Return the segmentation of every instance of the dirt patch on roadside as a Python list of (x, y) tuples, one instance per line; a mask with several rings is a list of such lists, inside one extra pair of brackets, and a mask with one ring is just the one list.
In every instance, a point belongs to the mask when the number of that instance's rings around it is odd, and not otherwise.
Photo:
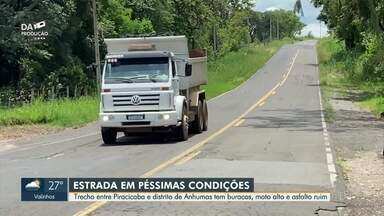
[(349, 183), (351, 187), (351, 191), (355, 194), (361, 194), (365, 196), (372, 197), (376, 197), (384, 194), (384, 161), (381, 155), (379, 155), (373, 152), (364, 152), (356, 155), (356, 158), (349, 160), (346, 164), (346, 168), (348, 169), (348, 173)]
[(349, 205), (347, 212), (351, 215), (384, 215), (384, 176), (384, 161), (381, 155), (374, 152), (366, 152), (362, 153), (358, 153), (355, 158), (347, 161), (346, 164), (348, 183), (348, 189), (346, 198)]
[(335, 147), (339, 164), (343, 171), (344, 181), (346, 185), (346, 190), (345, 195), (347, 207), (344, 214), (352, 216), (384, 215), (384, 158), (382, 154), (384, 143), (384, 121), (378, 119), (369, 112), (360, 108), (348, 97), (334, 96), (330, 101), (334, 111), (334, 119), (329, 125), (329, 129), (332, 142)]
[(27, 125), (25, 126), (14, 126), (4, 127), (0, 126), (0, 140), (1, 140), (0, 144), (3, 142), (8, 142), (12, 140), (28, 137), (33, 137), (46, 134), (54, 133), (63, 130), (59, 128), (54, 128), (46, 126), (40, 125)]

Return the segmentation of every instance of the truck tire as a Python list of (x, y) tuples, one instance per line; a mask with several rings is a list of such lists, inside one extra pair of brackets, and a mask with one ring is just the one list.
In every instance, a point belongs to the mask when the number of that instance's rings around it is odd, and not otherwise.
[(202, 103), (203, 110), (202, 114), (203, 112), (203, 125), (202, 129), (203, 131), (207, 131), (208, 129), (208, 110), (206, 100), (204, 99)]
[(189, 126), (188, 119), (187, 110), (185, 106), (183, 106), (182, 115), (182, 119), (181, 124), (177, 129), (177, 137), (180, 141), (184, 141), (188, 140), (189, 136)]
[(203, 102), (200, 100), (199, 99), (196, 114), (195, 121), (194, 119), (193, 125), (193, 129), (195, 133), (201, 133), (203, 130), (204, 119)]
[(116, 142), (117, 135), (117, 131), (111, 128), (101, 128), (102, 139), (103, 139), (104, 144), (115, 144)]

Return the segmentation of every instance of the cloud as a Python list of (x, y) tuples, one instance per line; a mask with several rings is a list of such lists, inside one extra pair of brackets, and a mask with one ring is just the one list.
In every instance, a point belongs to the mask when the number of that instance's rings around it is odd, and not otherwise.
[(265, 10), (268, 11), (273, 11), (281, 9), (280, 8), (272, 6), (273, 7), (269, 7)]
[(40, 182), (38, 180), (34, 180), (36, 181), (33, 181), (29, 183), (24, 187), (27, 189), (39, 189), (40, 187)]
[(257, 11), (261, 11), (262, 12), (267, 11), (267, 9), (272, 7), (282, 9), (288, 10), (292, 10), (295, 0), (257, 0), (256, 3), (256, 5), (254, 9)]

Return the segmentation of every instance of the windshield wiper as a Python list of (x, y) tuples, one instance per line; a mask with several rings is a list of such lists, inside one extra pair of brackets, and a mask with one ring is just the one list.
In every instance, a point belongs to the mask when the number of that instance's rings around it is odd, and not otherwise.
[(153, 77), (149, 77), (149, 80), (154, 83), (155, 83), (159, 80), (154, 79)]
[(148, 75), (139, 75), (131, 77), (127, 78), (130, 80), (131, 80), (143, 78), (145, 78), (149, 80), (154, 83), (158, 82), (157, 81), (156, 79), (152, 78), (152, 76)]
[(153, 78), (148, 75), (136, 75), (138, 76), (128, 77), (109, 77), (108, 79), (118, 80), (119, 81), (131, 83), (136, 79), (145, 78), (149, 80), (154, 83), (158, 82), (157, 80)]
[(132, 83), (134, 79), (143, 78), (148, 76), (146, 75), (137, 75), (139, 76), (127, 77), (110, 77), (107, 79), (111, 79), (120, 81), (125, 82)]
[(105, 79), (109, 80), (113, 80), (120, 81), (124, 83), (132, 83), (133, 81), (131, 79), (122, 77), (109, 77)]

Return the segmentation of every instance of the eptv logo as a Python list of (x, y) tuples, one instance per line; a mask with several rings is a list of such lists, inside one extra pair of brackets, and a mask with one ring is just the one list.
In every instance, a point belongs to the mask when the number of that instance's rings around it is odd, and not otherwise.
[(46, 25), (46, 21), (42, 21), (32, 24), (24, 24), (26, 23), (21, 24), (21, 35), (26, 36), (33, 40), (42, 40), (46, 39), (46, 36), (48, 36), (48, 32), (46, 31), (42, 31), (42, 27), (43, 29)]

